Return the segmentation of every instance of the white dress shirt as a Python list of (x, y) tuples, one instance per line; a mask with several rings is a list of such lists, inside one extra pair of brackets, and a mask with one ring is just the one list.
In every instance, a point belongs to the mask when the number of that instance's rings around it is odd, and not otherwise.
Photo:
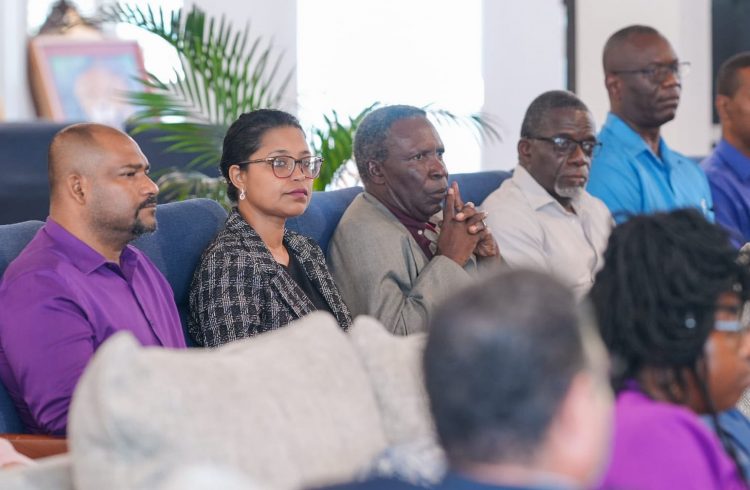
[(498, 189), (491, 193), (482, 204), (482, 209), (490, 214), (486, 220), (499, 246), (500, 253), (507, 264), (513, 268), (530, 268), (551, 273), (573, 290), (580, 300), (590, 289), (596, 273), (602, 266), (602, 257), (611, 230), (614, 224), (611, 214), (603, 202), (584, 191), (579, 197), (571, 201), (574, 212), (568, 211), (537, 182), (520, 164), (515, 169), (512, 178), (505, 180)]

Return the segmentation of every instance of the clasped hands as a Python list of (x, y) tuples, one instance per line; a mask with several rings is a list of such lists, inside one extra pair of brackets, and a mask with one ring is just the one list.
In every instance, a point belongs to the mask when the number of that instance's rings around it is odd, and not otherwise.
[(443, 255), (453, 260), (462, 266), (468, 261), (472, 253), (480, 257), (499, 257), (499, 248), (484, 220), (487, 216), (486, 212), (477, 210), (472, 202), (464, 203), (461, 197), (457, 183), (453, 182), (448, 190), (443, 211), (443, 218), (437, 242), (437, 254)]

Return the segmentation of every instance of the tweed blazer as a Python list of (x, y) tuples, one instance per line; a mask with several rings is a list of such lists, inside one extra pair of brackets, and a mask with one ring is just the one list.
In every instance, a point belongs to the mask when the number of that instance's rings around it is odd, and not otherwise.
[(476, 258), (472, 257), (463, 268), (446, 256), (438, 255), (429, 259), (403, 224), (381, 203), (371, 194), (364, 192), (354, 199), (343, 215), (331, 239), (328, 256), (331, 273), (340, 286), (346, 302), (355, 316), (363, 314), (375, 317), (392, 333), (404, 335), (425, 330), (430, 314), (439, 303), (463, 285), (471, 282), (478, 271)]
[[(256, 231), (234, 209), (230, 214), (223, 229), (204, 252), (191, 284), (189, 299), (188, 331), (198, 345), (211, 347), (285, 326), (315, 310), (314, 305), (282, 265), (278, 264)], [(313, 240), (286, 229), (282, 240), (289, 252), (295, 255), (308, 277), (326, 301), (342, 329), (347, 330), (351, 324), (351, 316), (328, 269), (321, 249)]]

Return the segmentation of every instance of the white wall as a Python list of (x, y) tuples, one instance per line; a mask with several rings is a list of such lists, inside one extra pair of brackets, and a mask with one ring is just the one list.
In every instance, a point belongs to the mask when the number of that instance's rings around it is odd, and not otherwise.
[[(272, 40), (278, 54), (283, 52), (283, 62), (279, 73), (285, 75), (295, 67), (297, 55), (296, 40), (297, 19), (296, 10), (296, 0), (275, 0), (271, 1), (257, 0), (185, 0), (185, 6), (196, 5), (212, 16), (226, 15), (236, 28), (244, 27), (250, 21), (250, 36), (259, 36), (265, 41)], [(293, 113), (297, 112), (297, 77), (294, 73), (282, 102), (281, 108)], [(325, 25), (320, 28), (330, 28)]]
[(485, 0), (483, 33), (484, 39), (483, 67), (485, 98), (483, 111), (498, 118), (502, 125), (504, 141), (483, 147), (482, 169), (509, 169), (517, 164), (516, 146), (520, 133), (520, 126), (527, 107), (534, 98), (543, 92), (554, 89), (564, 89), (566, 85), (566, 15), (562, 0), (526, 0), (522, 1), (502, 0)]
[(601, 57), (605, 41), (613, 32), (625, 26), (638, 23), (653, 26), (671, 42), (679, 58), (692, 64), (690, 75), (684, 79), (681, 102), (675, 120), (664, 126), (663, 135), (672, 148), (688, 155), (705, 155), (710, 150), (713, 131), (711, 120), (711, 0), (577, 0), (577, 52), (576, 61), (577, 93), (591, 109), (599, 127), (603, 124), (609, 105), (605, 88)]
[[(599, 126), (604, 120), (608, 107), (601, 66), (601, 51), (606, 38), (617, 29), (635, 22), (653, 25), (669, 38), (681, 59), (691, 61), (694, 66), (690, 75), (684, 82), (682, 102), (675, 121), (665, 126), (664, 134), (673, 148), (691, 155), (705, 154), (710, 148), (712, 130), (710, 121), (711, 101), (710, 0), (577, 0), (577, 92), (592, 110)], [(496, 117), (502, 125), (504, 142), (483, 147), (482, 168), (512, 168), (516, 162), (516, 143), (523, 114), (530, 101), (542, 91), (565, 87), (565, 13), (562, 0), (484, 0), (483, 43), (484, 111)], [(0, 96), (4, 101), (6, 120), (33, 119), (33, 110), (27, 88), (26, 51), (25, 0), (0, 0)], [(284, 52), (284, 70), (293, 69), (297, 56), (297, 0), (187, 0), (186, 5), (195, 4), (214, 15), (225, 13), (238, 27), (250, 18), (252, 32), (274, 41), (274, 45)], [(284, 100), (284, 108), (296, 113), (297, 80), (294, 76)], [(336, 26), (320, 26), (328, 30)]]
[(0, 0), (0, 98), (4, 107), (4, 115), (6, 120), (27, 120), (34, 119), (35, 115), (28, 85), (26, 51), (27, 47), (26, 26), (26, 0)]

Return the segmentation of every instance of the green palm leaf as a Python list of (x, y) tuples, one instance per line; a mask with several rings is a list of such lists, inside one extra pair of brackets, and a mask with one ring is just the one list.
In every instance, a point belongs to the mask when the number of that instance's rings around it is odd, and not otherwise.
[(208, 18), (200, 8), (180, 9), (168, 12), (148, 6), (144, 8), (123, 3), (102, 7), (101, 14), (104, 20), (131, 24), (159, 37), (175, 49), (181, 66), (173, 72), (174, 81), (164, 80), (150, 72), (141, 80), (144, 90), (127, 94), (127, 101), (138, 109), (131, 119), (135, 133), (157, 128), (164, 135), (158, 139), (171, 143), (167, 151), (194, 153), (190, 166), (198, 169), (217, 165), (220, 159), (222, 139), (227, 127), (243, 113), (257, 109), (277, 106), (290, 81), (292, 74), (280, 75), (282, 57), (275, 54), (272, 46), (252, 37), (249, 26), (237, 30), (223, 17), (219, 20)]

